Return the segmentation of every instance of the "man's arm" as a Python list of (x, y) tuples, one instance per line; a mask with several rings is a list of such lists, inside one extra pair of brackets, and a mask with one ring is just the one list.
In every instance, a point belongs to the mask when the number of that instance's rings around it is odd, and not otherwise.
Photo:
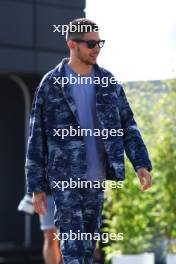
[(46, 170), (46, 162), (45, 157), (46, 159), (47, 150), (46, 145), (47, 147), (46, 141), (43, 122), (44, 122), (43, 110), (44, 106), (44, 92), (46, 88), (47, 83), (46, 77), (44, 77), (39, 85), (36, 90), (35, 93), (32, 105), (29, 127), (29, 135), (27, 147), (26, 159), (25, 166), (25, 170), (27, 185), (27, 192), (33, 193), (33, 199), (35, 211), (38, 213), (45, 213), (46, 209), (46, 193), (47, 189)]
[(150, 187), (152, 183), (152, 178), (149, 172), (152, 170), (152, 166), (151, 162), (149, 158), (148, 152), (139, 130), (135, 121), (133, 113), (129, 104), (122, 86), (118, 84), (117, 83), (118, 101), (119, 111), (124, 135), (123, 140), (124, 138), (124, 147), (127, 155), (139, 177), (141, 185), (141, 190), (143, 191)]
[(46, 192), (33, 192), (33, 199), (34, 209), (36, 213), (41, 214), (45, 214), (47, 211), (47, 201)]

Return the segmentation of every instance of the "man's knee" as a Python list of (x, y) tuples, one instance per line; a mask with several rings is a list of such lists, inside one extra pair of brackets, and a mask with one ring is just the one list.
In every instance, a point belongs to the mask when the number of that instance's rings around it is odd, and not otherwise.
[(55, 244), (59, 242), (56, 240), (54, 240), (55, 236), (54, 233), (56, 233), (56, 231), (53, 227), (53, 229), (45, 230), (44, 233), (44, 242), (47, 246), (51, 247), (55, 245)]

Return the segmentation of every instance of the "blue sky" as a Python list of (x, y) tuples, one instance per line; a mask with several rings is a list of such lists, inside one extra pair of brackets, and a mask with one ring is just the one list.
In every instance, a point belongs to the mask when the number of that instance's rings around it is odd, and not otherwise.
[(98, 63), (102, 66), (110, 70), (116, 77), (120, 81), (145, 80), (152, 80), (176, 78), (176, 0), (107, 0), (86, 0), (86, 17), (96, 21), (99, 25), (101, 38), (106, 40), (105, 46), (98, 58)]

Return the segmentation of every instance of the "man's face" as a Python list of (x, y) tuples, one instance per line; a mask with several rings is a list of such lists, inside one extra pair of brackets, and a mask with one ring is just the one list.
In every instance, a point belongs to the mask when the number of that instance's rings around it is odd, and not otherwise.
[[(90, 49), (90, 47), (89, 49), (86, 43), (82, 43), (74, 42), (75, 43), (75, 47), (73, 51), (78, 59), (82, 62), (88, 65), (92, 65), (96, 63), (98, 55), (99, 55), (100, 51), (100, 49), (97, 44), (94, 48)], [(98, 32), (87, 32), (89, 33), (85, 33), (81, 39), (84, 40), (92, 40), (99, 41), (100, 39)]]

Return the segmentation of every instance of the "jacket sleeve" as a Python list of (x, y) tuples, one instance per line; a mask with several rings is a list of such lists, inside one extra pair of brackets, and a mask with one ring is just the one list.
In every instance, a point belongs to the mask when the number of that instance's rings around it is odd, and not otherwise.
[(126, 154), (133, 166), (136, 172), (139, 168), (143, 167), (148, 169), (148, 171), (152, 171), (152, 165), (150, 160), (149, 157), (147, 149), (141, 135), (136, 123), (133, 113), (126, 97), (123, 87), (119, 84), (117, 84), (118, 98), (119, 111), (123, 130), (124, 134), (123, 139), (124, 137), (124, 146)]
[(46, 168), (46, 158), (47, 150), (46, 145), (47, 147), (46, 140), (44, 130), (44, 118), (43, 114), (44, 104), (44, 91), (48, 82), (43, 78), (41, 82), (37, 88), (35, 92), (34, 98), (33, 100), (31, 112), (29, 124), (29, 135), (27, 147), (25, 166), (25, 171), (27, 186), (27, 192), (31, 193), (34, 192), (47, 192)]

